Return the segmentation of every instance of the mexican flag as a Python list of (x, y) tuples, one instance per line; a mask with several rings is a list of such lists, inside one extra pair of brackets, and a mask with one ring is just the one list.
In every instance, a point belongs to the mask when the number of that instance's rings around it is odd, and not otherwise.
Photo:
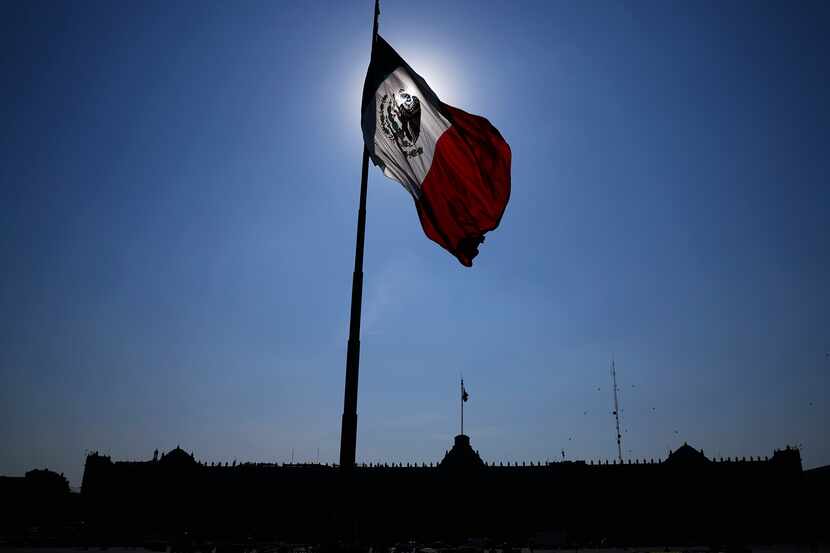
[(509, 199), (511, 155), (510, 147), (488, 120), (443, 103), (422, 78), (378, 35), (372, 48), (372, 57), (364, 85), (362, 104), (362, 127), (365, 146), (375, 165), (379, 166), (386, 176), (401, 183), (412, 196), (424, 231), (428, 237), (450, 252), (465, 266), (471, 266), (486, 232), (493, 230), (498, 226)]

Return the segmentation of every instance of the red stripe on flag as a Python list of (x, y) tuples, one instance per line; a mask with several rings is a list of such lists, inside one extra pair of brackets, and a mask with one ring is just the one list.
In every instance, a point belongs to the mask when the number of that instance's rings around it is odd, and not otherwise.
[(431, 167), (422, 184), (421, 196), (416, 205), (423, 229), (427, 236), (456, 256), (463, 265), (470, 267), (485, 234), (498, 226), (509, 199), (511, 185), (510, 180), (511, 150), (496, 128), (486, 119), (443, 104), (444, 109), (453, 125), (441, 135), (436, 145)]

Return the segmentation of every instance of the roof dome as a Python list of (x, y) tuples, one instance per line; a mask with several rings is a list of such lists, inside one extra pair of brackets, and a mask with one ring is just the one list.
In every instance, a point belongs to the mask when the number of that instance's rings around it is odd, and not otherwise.
[(699, 451), (685, 443), (683, 445), (673, 452), (671, 452), (666, 460), (667, 463), (676, 464), (703, 464), (711, 462), (703, 453), (703, 450)]
[(486, 466), (476, 451), (471, 447), (469, 435), (460, 434), (455, 437), (455, 441), (452, 449), (448, 451), (438, 467), (445, 470), (457, 470), (461, 471), (476, 470)]
[(165, 455), (162, 455), (161, 462), (168, 464), (177, 464), (181, 465), (188, 464), (195, 464), (195, 460), (192, 454), (189, 454), (178, 446)]

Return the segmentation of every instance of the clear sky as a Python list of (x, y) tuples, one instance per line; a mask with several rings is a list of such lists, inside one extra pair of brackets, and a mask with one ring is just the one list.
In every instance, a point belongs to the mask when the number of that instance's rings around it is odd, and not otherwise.
[[(471, 397), (464, 418), (473, 445), (488, 462), (567, 458), (607, 459), (615, 454), (609, 362), (615, 354), (619, 374), (626, 457), (657, 457), (687, 441), (711, 456), (771, 455), (774, 448), (801, 444), (805, 467), (830, 464), (827, 423), (830, 419), (830, 86), (827, 2), (409, 2), (385, 0), (380, 32), (447, 103), (489, 118), (513, 147), (512, 196), (504, 217), (469, 270), (423, 235), (410, 195), (373, 168), (369, 180), (357, 461), (439, 461), (458, 432), (458, 377), (462, 371)], [(0, 475), (49, 466), (79, 486), (85, 452), (97, 449), (119, 459), (146, 459), (179, 444), (205, 461), (288, 461), (337, 461), (361, 154), (359, 97), (370, 48), (372, 0), (349, 2), (4, 2), (0, 16), (0, 122)]]

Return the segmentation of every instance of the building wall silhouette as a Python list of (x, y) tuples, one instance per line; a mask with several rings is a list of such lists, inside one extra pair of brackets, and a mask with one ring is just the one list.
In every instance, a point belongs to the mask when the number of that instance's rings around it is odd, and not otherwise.
[(807, 536), (815, 530), (806, 526), (803, 501), (805, 486), (799, 450), (790, 448), (776, 451), (768, 458), (714, 460), (685, 444), (663, 460), (629, 460), (624, 463), (571, 461), (548, 463), (484, 464), (466, 436), (460, 435), (440, 463), (433, 465), (359, 465), (347, 476), (335, 466), (321, 464), (205, 463), (179, 448), (147, 461), (123, 462), (95, 453), (87, 456), (81, 493), (90, 527), (122, 535), (187, 533), (217, 538), (241, 535), (308, 542), (334, 541), (350, 530), (364, 541), (391, 542), (407, 539), (452, 540), (476, 536), (553, 545), (566, 542), (590, 543), (679, 542), (786, 541)]
[(22, 477), (0, 476), (0, 537), (15, 538), (24, 534), (27, 528), (36, 527), (40, 535), (53, 536), (60, 534), (72, 518), (73, 511), (78, 511), (78, 495), (70, 493), (69, 483), (63, 475), (47, 469), (35, 469), (29, 471)]

